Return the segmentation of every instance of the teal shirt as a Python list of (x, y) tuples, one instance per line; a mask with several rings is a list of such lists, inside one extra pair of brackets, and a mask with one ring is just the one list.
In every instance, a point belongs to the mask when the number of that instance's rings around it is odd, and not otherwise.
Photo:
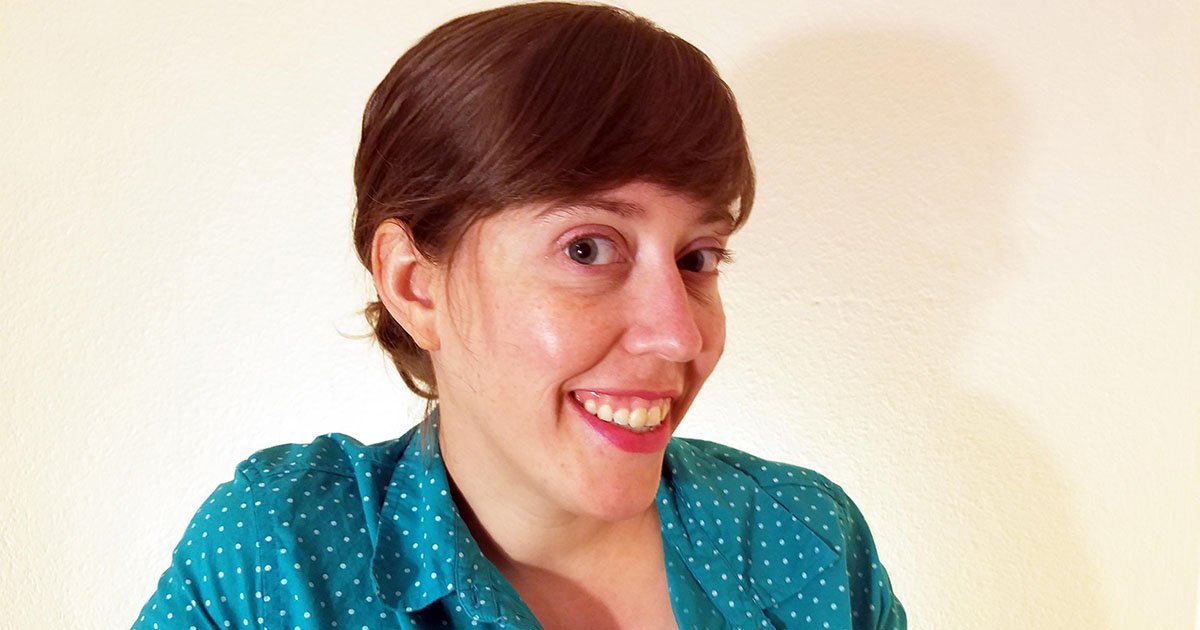
[[(423, 457), (419, 426), (395, 440), (368, 446), (342, 434), (330, 434), (303, 445), (283, 445), (260, 451), (239, 465), (234, 479), (219, 486), (193, 517), (154, 593), (133, 625), (135, 629), (218, 628), (374, 629), (460, 627), (541, 628), (524, 602), (495, 566), (485, 558), (454, 503), (435, 438), (429, 455)], [(761, 459), (713, 442), (675, 437), (668, 443), (657, 498), (671, 605), (680, 629), (735, 628), (904, 629), (907, 621), (860, 512), (839, 486), (811, 470)]]

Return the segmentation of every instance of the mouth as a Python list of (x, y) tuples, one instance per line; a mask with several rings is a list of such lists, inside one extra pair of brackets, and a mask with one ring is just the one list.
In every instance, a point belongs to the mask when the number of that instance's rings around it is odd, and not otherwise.
[(571, 395), (587, 413), (608, 424), (615, 425), (634, 433), (649, 433), (666, 424), (671, 410), (672, 397), (640, 392), (641, 395), (620, 395), (584, 390), (574, 390)]

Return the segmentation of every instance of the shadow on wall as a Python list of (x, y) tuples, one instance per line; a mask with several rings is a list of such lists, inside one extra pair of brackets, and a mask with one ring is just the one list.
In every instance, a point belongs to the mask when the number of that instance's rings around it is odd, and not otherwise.
[[(850, 440), (827, 447), (861, 457), (867, 496), (888, 496), (893, 479), (913, 484), (890, 502), (903, 511), (888, 539), (899, 544), (882, 552), (916, 627), (1107, 628), (1094, 569), (1062, 478), (1052, 458), (1013, 409), (972, 386), (960, 367), (979, 303), (1023, 269), (1011, 238), (1015, 220), (1005, 198), (1015, 176), (1021, 136), (1019, 104), (1001, 71), (978, 51), (940, 36), (909, 32), (861, 31), (805, 34), (743, 62), (728, 78), (743, 107), (760, 170), (761, 193), (754, 218), (740, 237), (738, 274), (746, 274), (735, 302), (741, 332), (739, 355), (754, 357), (735, 369), (785, 397), (772, 407), (832, 409)], [(798, 385), (790, 379), (796, 374), (820, 375), (821, 383)]]

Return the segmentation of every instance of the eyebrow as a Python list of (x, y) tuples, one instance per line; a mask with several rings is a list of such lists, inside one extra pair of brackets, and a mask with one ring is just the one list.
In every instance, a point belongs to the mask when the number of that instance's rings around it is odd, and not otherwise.
[[(624, 218), (636, 218), (645, 216), (646, 210), (640, 204), (602, 197), (586, 197), (563, 202), (554, 203), (539, 213), (537, 219), (542, 220), (557, 216), (574, 216), (597, 209), (615, 214)], [(708, 225), (719, 224), (724, 235), (732, 234), (735, 219), (727, 209), (705, 203), (703, 213), (698, 221), (700, 225)]]

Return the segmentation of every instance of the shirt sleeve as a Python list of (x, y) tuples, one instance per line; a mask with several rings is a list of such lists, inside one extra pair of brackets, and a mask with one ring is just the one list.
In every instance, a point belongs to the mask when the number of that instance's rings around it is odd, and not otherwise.
[(258, 583), (261, 574), (260, 547), (254, 515), (256, 505), (251, 481), (239, 471), (234, 479), (218, 486), (196, 513), (174, 551), (171, 564), (162, 575), (155, 591), (132, 626), (133, 630), (224, 628), (258, 627), (262, 622), (256, 611), (261, 593)]
[(858, 507), (841, 488), (835, 486), (833, 495), (842, 508), (838, 516), (843, 534), (843, 547), (846, 555), (846, 569), (850, 584), (852, 608), (859, 611), (871, 611), (874, 620), (870, 627), (879, 630), (907, 630), (906, 612), (893, 590), (888, 574), (879, 558), (873, 538), (866, 520)]

